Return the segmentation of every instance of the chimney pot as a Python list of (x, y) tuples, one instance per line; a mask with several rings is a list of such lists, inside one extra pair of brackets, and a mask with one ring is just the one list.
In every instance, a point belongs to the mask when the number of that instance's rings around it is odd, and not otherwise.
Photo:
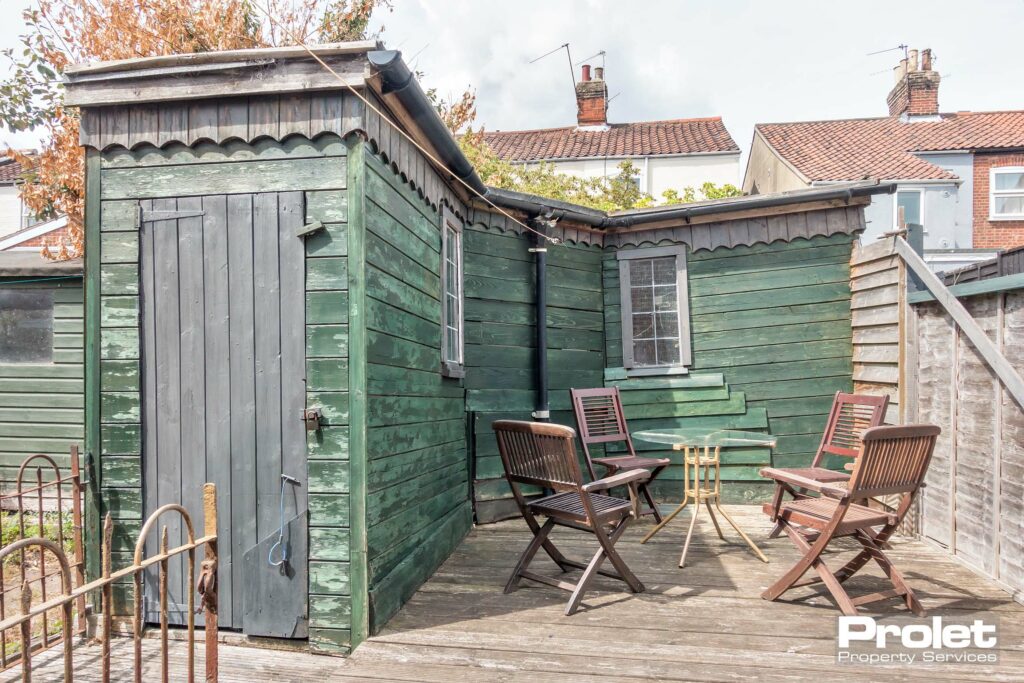
[(910, 72), (914, 72), (918, 70), (918, 50), (914, 49), (909, 51), (909, 63), (908, 67)]
[(582, 79), (576, 85), (577, 111), (577, 122), (580, 127), (602, 126), (607, 124), (607, 86), (603, 79), (603, 69), (599, 67), (596, 70), (596, 78), (591, 79), (591, 65), (583, 65), (582, 70)]
[(932, 54), (931, 49), (924, 49), (921, 54), (921, 69), (924, 71), (932, 71)]
[(604, 72), (604, 67), (595, 67), (594, 71), (595, 75), (595, 80), (603, 80)]

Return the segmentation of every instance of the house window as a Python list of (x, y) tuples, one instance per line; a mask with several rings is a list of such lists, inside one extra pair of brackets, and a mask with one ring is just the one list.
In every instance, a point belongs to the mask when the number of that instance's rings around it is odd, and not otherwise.
[(680, 246), (618, 251), (623, 340), (623, 359), (625, 367), (635, 374), (659, 374), (681, 370), (691, 363), (685, 246)]
[(1024, 220), (1024, 167), (1005, 167), (990, 169), (990, 220)]
[(442, 230), (441, 275), (442, 305), (442, 374), (451, 377), (464, 377), (463, 308), (463, 287), (462, 222), (446, 207), (443, 213)]
[(924, 224), (923, 201), (923, 190), (917, 189), (906, 190), (901, 189), (897, 191), (894, 215), (894, 229), (898, 229), (901, 227), (900, 218), (900, 211), (902, 210), (904, 223), (923, 226)]
[(52, 363), (53, 341), (53, 294), (49, 291), (34, 289), (22, 289), (0, 288), (0, 363)]

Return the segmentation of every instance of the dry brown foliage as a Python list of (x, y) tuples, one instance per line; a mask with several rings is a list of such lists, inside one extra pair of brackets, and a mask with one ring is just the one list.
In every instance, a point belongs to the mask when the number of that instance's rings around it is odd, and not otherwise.
[[(35, 60), (58, 76), (68, 64), (154, 56), (304, 43), (337, 42), (364, 38), (373, 10), (380, 5), (390, 8), (390, 0), (38, 0), (38, 10), (26, 10), (24, 17), (30, 32), (22, 40), (36, 56)], [(31, 157), (9, 150), (27, 169), (22, 195), (27, 206), (39, 216), (68, 215), (70, 237), (66, 242), (43, 249), (45, 255), (59, 260), (83, 255), (84, 152), (78, 143), (78, 113), (59, 106), (60, 94), (49, 98), (56, 103), (43, 124), (49, 141), (41, 153)]]

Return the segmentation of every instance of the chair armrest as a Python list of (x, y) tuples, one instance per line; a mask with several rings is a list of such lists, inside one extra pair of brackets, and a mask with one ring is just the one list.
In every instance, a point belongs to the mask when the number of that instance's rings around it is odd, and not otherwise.
[(780, 483), (784, 483), (816, 492), (828, 497), (836, 499), (841, 499), (847, 496), (848, 492), (847, 490), (827, 484), (780, 469), (768, 467), (760, 470), (759, 474), (763, 477), (772, 479)]
[(650, 471), (643, 469), (635, 469), (620, 472), (611, 476), (600, 479), (587, 484), (582, 487), (584, 491), (588, 492), (606, 490), (619, 486), (637, 482), (647, 481), (651, 475)]

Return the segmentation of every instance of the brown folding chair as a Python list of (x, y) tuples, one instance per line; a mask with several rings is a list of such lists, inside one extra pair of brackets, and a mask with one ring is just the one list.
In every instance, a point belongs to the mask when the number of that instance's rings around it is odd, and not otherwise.
[[(564, 613), (568, 616), (577, 611), (589, 583), (596, 573), (624, 581), (633, 593), (643, 592), (644, 587), (617, 553), (614, 546), (636, 513), (638, 505), (635, 486), (649, 477), (646, 470), (628, 471), (585, 485), (574, 447), (575, 432), (571, 428), (555, 424), (505, 420), (492, 423), (507, 479), (522, 514), (534, 537), (520, 558), (504, 589), (505, 593), (513, 592), (521, 577), (570, 591), (572, 595)], [(555, 525), (565, 526), (594, 534), (600, 546), (588, 564), (568, 559), (555, 546), (548, 536)], [(564, 572), (575, 569), (584, 570), (581, 578), (574, 584), (529, 571), (529, 565), (541, 547)], [(536, 485), (556, 491), (553, 495), (527, 501), (520, 489), (521, 484)], [(597, 493), (623, 484), (630, 487), (630, 501)], [(614, 566), (614, 571), (600, 569), (606, 558)], [(538, 515), (548, 518), (542, 526), (537, 520)]]
[[(650, 479), (638, 487), (647, 504), (647, 509), (641, 511), (642, 515), (652, 514), (658, 524), (663, 520), (648, 486), (671, 461), (667, 458), (653, 458), (637, 456), (627, 427), (618, 387), (611, 388), (570, 389), (572, 402), (589, 473), (592, 480), (597, 480), (593, 464), (597, 463), (606, 468), (606, 477), (618, 472), (641, 469), (650, 470)], [(589, 449), (590, 444), (621, 443), (625, 443), (628, 455), (592, 458)]]
[[(850, 616), (856, 615), (858, 606), (890, 598), (901, 597), (909, 609), (919, 616), (925, 616), (925, 611), (912, 590), (884, 553), (883, 546), (902, 521), (923, 482), (940, 429), (932, 425), (874, 427), (863, 432), (861, 450), (846, 488), (803, 477), (784, 470), (765, 468), (761, 474), (776, 480), (778, 490), (788, 485), (818, 493), (821, 497), (806, 497), (782, 503), (780, 495), (762, 508), (783, 530), (804, 556), (775, 583), (761, 594), (764, 599), (775, 600), (792, 588), (824, 583), (844, 614)], [(864, 567), (871, 558), (877, 563), (892, 584), (892, 589), (852, 598), (841, 585)], [(859, 553), (836, 572), (832, 572), (821, 557), (833, 539), (852, 536), (862, 547)], [(900, 495), (901, 499), (894, 512), (878, 510), (854, 502), (882, 495)], [(819, 577), (799, 581), (811, 567)]]
[[(780, 471), (792, 475), (826, 484), (844, 484), (851, 476), (846, 472), (825, 468), (822, 462), (827, 454), (855, 459), (860, 451), (862, 435), (867, 429), (881, 425), (885, 416), (889, 400), (889, 396), (874, 396), (836, 392), (823, 436), (810, 467), (802, 468), (771, 468), (772, 472)], [(776, 490), (777, 497), (787, 493), (796, 498), (806, 497), (806, 491), (784, 485)], [(768, 536), (774, 538), (782, 532), (778, 524)], [(852, 469), (853, 463), (846, 463), (846, 470)]]

